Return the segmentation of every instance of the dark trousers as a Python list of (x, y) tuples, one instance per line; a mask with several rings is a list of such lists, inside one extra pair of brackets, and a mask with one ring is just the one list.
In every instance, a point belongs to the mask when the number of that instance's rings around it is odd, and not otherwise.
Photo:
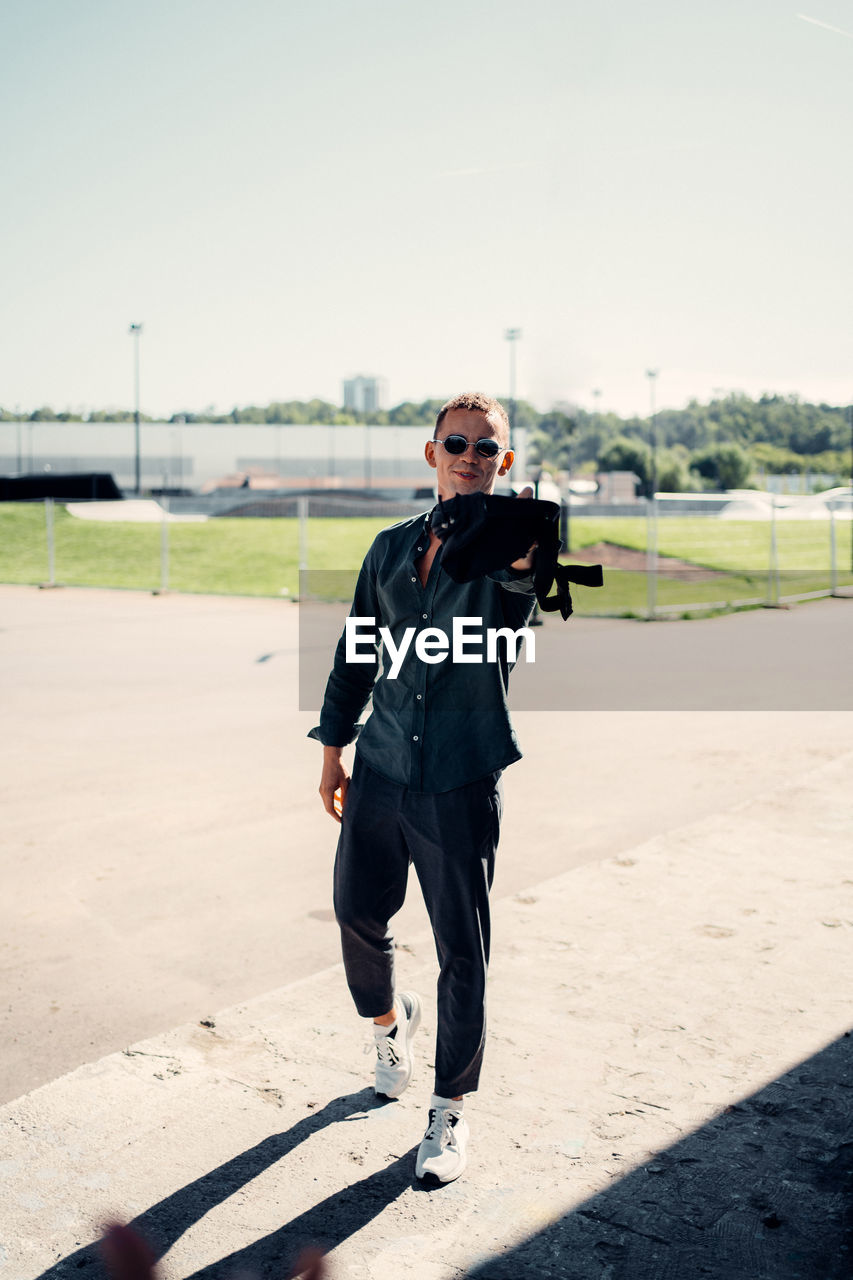
[(392, 1009), (394, 997), (394, 943), (387, 925), (404, 901), (410, 860), (414, 863), (433, 930), (439, 964), (435, 1092), (451, 1098), (477, 1089), (485, 1039), (486, 978), (490, 944), (489, 890), (492, 884), (502, 805), (498, 773), (440, 795), (416, 793), (375, 773), (360, 760), (357, 752), (346, 800), (334, 872), (334, 907), (341, 930), (343, 958), (349, 987), (360, 1016), (374, 1018)]

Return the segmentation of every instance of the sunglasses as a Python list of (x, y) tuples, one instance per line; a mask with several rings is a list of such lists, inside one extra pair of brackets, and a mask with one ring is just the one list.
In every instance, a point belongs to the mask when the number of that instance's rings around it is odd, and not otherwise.
[[(451, 434), (443, 439), (433, 439), (432, 443), (443, 445), (448, 453), (454, 455), (461, 455), (467, 450), (469, 443), (466, 437), (459, 434)], [(482, 438), (474, 442), (475, 451), (486, 459), (494, 459), (501, 452), (505, 450), (492, 438)]]

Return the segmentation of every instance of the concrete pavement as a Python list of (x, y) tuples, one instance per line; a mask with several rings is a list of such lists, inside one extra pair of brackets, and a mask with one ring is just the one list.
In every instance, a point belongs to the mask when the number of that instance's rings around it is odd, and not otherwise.
[(849, 752), (769, 790), (496, 901), (488, 1051), (481, 1091), (466, 1104), (472, 1130), (470, 1168), (459, 1182), (431, 1193), (413, 1183), (413, 1161), (428, 1101), (436, 967), (429, 937), (412, 933), (399, 957), (402, 982), (423, 992), (427, 1009), (415, 1081), (401, 1101), (377, 1106), (369, 1088), (370, 1065), (338, 964), (301, 981), (111, 1054), (9, 1104), (0, 1111), (1, 1280), (94, 1275), (97, 1226), (113, 1214), (133, 1221), (159, 1250), (166, 1279), (284, 1274), (302, 1242), (314, 1238), (330, 1248), (330, 1276), (358, 1280), (406, 1272), (414, 1280), (456, 1277), (718, 1277), (827, 1280), (851, 1274), (851, 1049), (848, 981), (853, 945), (853, 787)]

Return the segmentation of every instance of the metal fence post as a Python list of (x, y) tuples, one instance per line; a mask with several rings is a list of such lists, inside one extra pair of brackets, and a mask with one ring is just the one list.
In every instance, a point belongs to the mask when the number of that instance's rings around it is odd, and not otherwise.
[(829, 507), (830, 529), (830, 592), (832, 596), (838, 596), (838, 575), (837, 544), (834, 508)]
[(778, 607), (779, 601), (779, 575), (778, 552), (776, 521), (776, 499), (774, 494), (771, 499), (771, 532), (768, 571), (768, 589), (766, 607)]
[(300, 601), (309, 595), (307, 574), (308, 568), (308, 534), (309, 500), (308, 496), (299, 496), (297, 500), (298, 542), (298, 589)]
[(45, 502), (46, 533), (48, 557), (48, 581), (50, 586), (55, 586), (55, 540), (54, 517), (54, 501), (53, 497), (46, 497)]
[(308, 532), (309, 498), (301, 495), (297, 500), (298, 531), (299, 543), (299, 569), (300, 573), (308, 570)]
[(647, 527), (647, 563), (646, 567), (647, 587), (647, 615), (649, 620), (654, 620), (656, 616), (657, 555), (657, 512), (654, 494), (647, 499), (646, 513)]
[(169, 561), (168, 500), (167, 495), (161, 495), (162, 517), (161, 522), (160, 557), (160, 593), (166, 593), (169, 588)]
[(560, 510), (560, 539), (563, 544), (563, 549), (565, 553), (571, 551), (570, 500), (568, 489), (566, 495), (562, 498)]

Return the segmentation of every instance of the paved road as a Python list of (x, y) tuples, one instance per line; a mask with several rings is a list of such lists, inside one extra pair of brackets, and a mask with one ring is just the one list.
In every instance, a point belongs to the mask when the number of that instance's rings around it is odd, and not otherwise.
[[(567, 625), (552, 614), (534, 634), (533, 660), (523, 646), (513, 678), (512, 699), (515, 710), (582, 711), (700, 711), (853, 710), (853, 666), (848, 659), (853, 643), (853, 599), (844, 596), (790, 608), (757, 610), (690, 621), (671, 619), (651, 625), (644, 621), (573, 617)], [(300, 703), (304, 706), (319, 705), (328, 672), (328, 652), (333, 649), (347, 613), (347, 606), (311, 602), (301, 613)], [(481, 638), (473, 626), (469, 635), (481, 644), (469, 644), (469, 653), (483, 651)]]
[[(4, 812), (0, 944), (4, 996), (0, 1010), (0, 1101), (10, 1099), (106, 1052), (319, 971), (339, 958), (329, 904), (335, 830), (316, 797), (320, 752), (304, 735), (316, 718), (297, 706), (298, 608), (278, 601), (2, 587), (0, 591), (0, 679), (5, 732), (0, 746)], [(811, 698), (801, 710), (628, 710), (615, 698), (612, 710), (520, 711), (515, 720), (526, 758), (506, 775), (507, 813), (495, 891), (499, 900), (577, 865), (605, 859), (652, 836), (716, 812), (853, 749), (853, 715)], [(696, 685), (716, 652), (758, 652), (771, 635), (809, 636), (831, 664), (820, 677), (850, 707), (838, 628), (853, 617), (853, 604), (828, 600), (795, 611), (660, 625), (574, 619), (564, 632), (549, 621), (540, 643), (569, 653), (565, 666), (577, 689), (612, 689), (624, 647), (669, 645), (681, 626), (694, 655)], [(423, 930), (424, 910), (415, 894), (399, 917), (399, 940)]]

